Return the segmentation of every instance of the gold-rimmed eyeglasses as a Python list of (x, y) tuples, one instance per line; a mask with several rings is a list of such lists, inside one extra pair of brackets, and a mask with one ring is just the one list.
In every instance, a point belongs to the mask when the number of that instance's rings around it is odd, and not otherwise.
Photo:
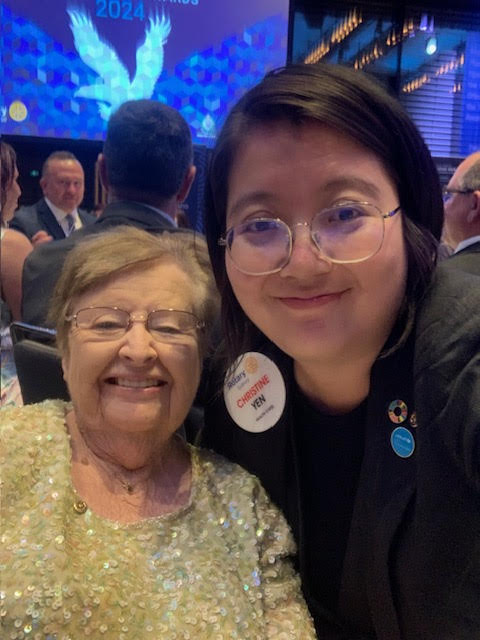
[(186, 336), (194, 336), (196, 331), (204, 329), (205, 323), (201, 321), (192, 313), (188, 311), (169, 309), (158, 309), (145, 313), (134, 314), (117, 307), (88, 307), (79, 310), (75, 313), (66, 317), (67, 321), (71, 322), (79, 329), (87, 331), (98, 340), (114, 340), (124, 336), (134, 322), (142, 322), (155, 340), (162, 342), (175, 343), (182, 342)]
[(228, 229), (223, 237), (218, 240), (218, 244), (226, 247), (234, 265), (240, 271), (248, 275), (266, 275), (278, 272), (287, 265), (291, 257), (294, 239), (293, 230), (298, 226), (309, 227), (311, 239), (316, 247), (326, 259), (334, 263), (356, 263), (364, 261), (376, 254), (382, 246), (384, 235), (384, 220), (393, 216), (400, 210), (400, 205), (384, 214), (373, 204), (366, 202), (352, 202), (348, 201), (322, 210), (315, 215), (310, 222), (299, 222), (291, 227), (279, 218), (260, 217), (249, 219)]

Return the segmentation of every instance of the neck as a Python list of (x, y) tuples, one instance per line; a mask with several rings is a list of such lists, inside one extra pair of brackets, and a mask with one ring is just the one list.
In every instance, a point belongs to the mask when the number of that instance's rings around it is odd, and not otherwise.
[(162, 211), (174, 219), (178, 204), (175, 198), (166, 199), (149, 192), (142, 192), (140, 193), (133, 190), (121, 190), (110, 188), (108, 195), (108, 202), (111, 203), (123, 201), (139, 202), (140, 203), (151, 206)]
[(150, 449), (144, 439), (140, 446), (133, 438), (115, 437), (115, 446), (104, 446), (106, 440), (111, 445), (111, 434), (104, 440), (85, 431), (78, 427), (74, 413), (67, 414), (66, 424), (71, 437), (72, 459), (72, 479), (79, 496), (98, 514), (122, 522), (133, 522), (146, 517), (152, 517), (171, 512), (184, 505), (189, 500), (191, 485), (191, 467), (189, 451), (179, 437), (173, 436), (163, 443), (153, 443), (150, 438)]
[(294, 373), (295, 379), (301, 390), (309, 399), (313, 405), (329, 414), (346, 414), (361, 404), (368, 394), (370, 386), (370, 375), (374, 360), (366, 359), (361, 361), (330, 364), (326, 366), (317, 362), (309, 363), (294, 362)]

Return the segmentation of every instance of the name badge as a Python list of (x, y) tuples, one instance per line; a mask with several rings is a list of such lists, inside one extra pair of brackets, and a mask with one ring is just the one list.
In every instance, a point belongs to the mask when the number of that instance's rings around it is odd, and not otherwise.
[(224, 398), (227, 410), (233, 421), (241, 428), (252, 433), (261, 433), (273, 427), (279, 420), (284, 410), (286, 399), (286, 389), (283, 377), (278, 367), (270, 358), (259, 352), (247, 352), (238, 358), (233, 368), (225, 378), (224, 387)]

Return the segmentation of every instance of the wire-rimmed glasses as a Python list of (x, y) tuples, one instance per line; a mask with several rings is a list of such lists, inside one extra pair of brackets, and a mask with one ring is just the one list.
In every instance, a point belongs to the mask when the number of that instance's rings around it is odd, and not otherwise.
[(187, 337), (196, 335), (196, 331), (204, 329), (205, 323), (201, 321), (192, 313), (187, 311), (171, 309), (158, 309), (145, 313), (133, 314), (117, 307), (89, 307), (78, 310), (75, 314), (66, 316), (66, 320), (73, 323), (78, 328), (89, 332), (97, 340), (114, 340), (124, 336), (134, 322), (143, 322), (146, 328), (156, 341), (171, 343), (183, 343)]
[[(304, 222), (297, 223), (292, 227), (303, 226), (309, 227), (311, 240), (324, 257), (334, 263), (356, 263), (364, 261), (376, 254), (382, 246), (384, 235), (384, 220), (396, 214), (400, 210), (400, 206), (384, 214), (373, 204), (366, 202), (345, 202), (320, 211), (312, 219), (310, 223)], [(218, 240), (219, 245), (226, 246), (233, 263), (238, 270), (248, 275), (267, 275), (280, 271), (290, 260), (294, 240), (292, 228), (279, 218), (260, 217), (249, 219), (228, 229), (223, 237)]]
[(458, 189), (445, 187), (442, 191), (444, 203), (448, 202), (456, 194), (464, 194), (462, 195), (474, 193), (474, 189)]

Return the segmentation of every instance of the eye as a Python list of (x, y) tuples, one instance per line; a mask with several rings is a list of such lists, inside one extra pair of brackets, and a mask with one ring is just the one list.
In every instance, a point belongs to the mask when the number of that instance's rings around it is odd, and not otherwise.
[(112, 319), (100, 318), (92, 321), (91, 326), (92, 329), (98, 331), (115, 331), (120, 329), (124, 329), (125, 327), (124, 323), (117, 319)]
[(268, 244), (277, 240), (279, 235), (283, 235), (285, 232), (283, 228), (283, 224), (279, 220), (267, 218), (251, 219), (235, 228), (234, 227), (232, 241), (236, 238), (249, 244), (258, 246)]
[(356, 220), (368, 214), (358, 205), (347, 205), (349, 206), (344, 206), (333, 209), (329, 211), (328, 221), (334, 224), (337, 223), (348, 223)]
[(96, 331), (105, 332), (111, 332), (125, 329), (128, 323), (128, 317), (126, 318), (119, 314), (112, 311), (107, 311), (89, 319), (89, 328)]
[(171, 324), (158, 324), (151, 327), (151, 330), (162, 334), (163, 335), (177, 335), (182, 333), (179, 327)]

